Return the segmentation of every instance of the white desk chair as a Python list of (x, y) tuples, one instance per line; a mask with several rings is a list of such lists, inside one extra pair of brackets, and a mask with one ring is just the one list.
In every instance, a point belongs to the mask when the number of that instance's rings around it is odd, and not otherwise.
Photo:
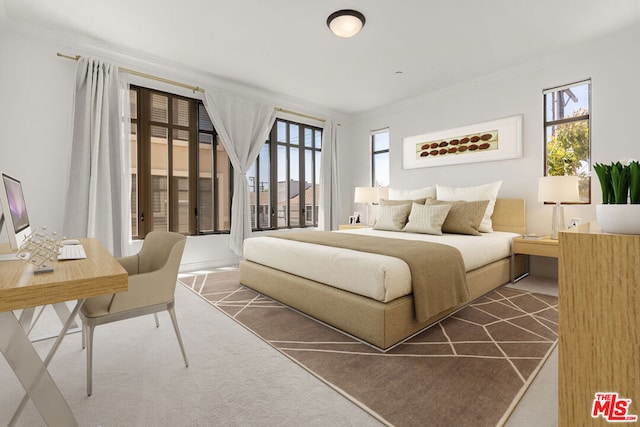
[(172, 232), (154, 231), (147, 234), (140, 252), (135, 255), (117, 259), (129, 274), (128, 291), (120, 293), (89, 298), (83, 305), (79, 314), (83, 324), (83, 348), (87, 348), (87, 395), (92, 395), (92, 369), (93, 335), (96, 326), (117, 321), (149, 314), (155, 314), (160, 311), (168, 311), (171, 318), (186, 367), (188, 363), (174, 310), (174, 295), (179, 267), (186, 240), (184, 235)]

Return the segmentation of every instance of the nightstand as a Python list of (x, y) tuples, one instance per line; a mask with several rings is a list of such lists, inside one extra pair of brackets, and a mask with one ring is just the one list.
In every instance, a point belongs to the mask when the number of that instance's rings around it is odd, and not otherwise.
[[(514, 238), (512, 244), (512, 282), (514, 283), (525, 277), (529, 274), (529, 255), (557, 258), (559, 257), (559, 245), (558, 240), (546, 236), (539, 239), (526, 239), (523, 237)], [(527, 255), (525, 273), (518, 277), (514, 277), (514, 261), (517, 254)]]
[(368, 228), (368, 226), (361, 224), (340, 224), (339, 226), (339, 230), (357, 229), (364, 228)]

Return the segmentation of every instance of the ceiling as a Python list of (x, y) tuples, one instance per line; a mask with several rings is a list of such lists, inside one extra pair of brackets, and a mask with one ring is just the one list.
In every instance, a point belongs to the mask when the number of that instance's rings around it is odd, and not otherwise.
[[(640, 22), (640, 0), (396, 0), (325, 0), (321, 1), (295, 0), (0, 0), (0, 13), (3, 8), (6, 20), (45, 28), (106, 49), (185, 66), (190, 71), (209, 74), (256, 88), (305, 100), (342, 113), (362, 112), (446, 87), (509, 67), (601, 37)], [(350, 39), (341, 39), (331, 34), (326, 25), (327, 16), (338, 9), (357, 9), (366, 16), (366, 24), (361, 33)]]

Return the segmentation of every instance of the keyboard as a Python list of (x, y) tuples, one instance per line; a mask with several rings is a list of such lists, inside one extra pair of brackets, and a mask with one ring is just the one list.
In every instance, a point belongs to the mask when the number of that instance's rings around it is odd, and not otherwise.
[(58, 260), (67, 260), (82, 259), (86, 259), (87, 257), (86, 253), (82, 245), (66, 245), (62, 246), (58, 256)]

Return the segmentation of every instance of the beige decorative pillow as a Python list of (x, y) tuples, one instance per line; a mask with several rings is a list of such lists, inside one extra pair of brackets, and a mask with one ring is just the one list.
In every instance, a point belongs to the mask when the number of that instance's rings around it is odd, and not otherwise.
[(437, 199), (443, 201), (477, 201), (488, 200), (489, 202), (486, 208), (482, 222), (478, 231), (485, 232), (492, 232), (492, 216), (494, 209), (496, 200), (502, 181), (498, 181), (492, 183), (474, 186), (464, 187), (452, 187), (436, 185)]
[(374, 224), (373, 229), (380, 230), (401, 231), (407, 222), (407, 218), (411, 209), (411, 204), (398, 204), (400, 205), (386, 206), (379, 206), (376, 223)]
[(442, 226), (452, 205), (445, 204), (441, 205), (426, 205), (413, 203), (409, 217), (408, 222), (402, 231), (436, 235), (442, 235)]
[(463, 201), (442, 201), (430, 198), (426, 200), (425, 205), (440, 205), (447, 204), (452, 205), (442, 227), (442, 231), (446, 233), (464, 234), (471, 235), (480, 235), (479, 228), (484, 216), (489, 200), (467, 202)]

